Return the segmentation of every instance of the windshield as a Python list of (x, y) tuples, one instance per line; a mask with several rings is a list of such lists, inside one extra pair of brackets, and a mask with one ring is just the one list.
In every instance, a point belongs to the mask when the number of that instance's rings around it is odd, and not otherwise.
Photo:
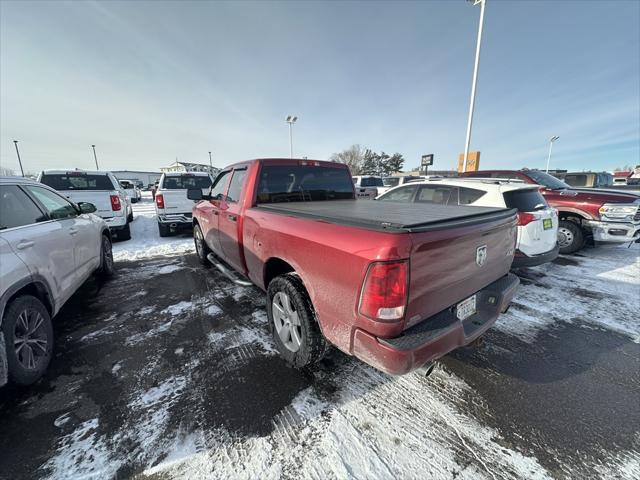
[(43, 175), (40, 182), (60, 191), (71, 190), (114, 190), (114, 186), (107, 175), (100, 175), (80, 173), (74, 173), (70, 174), (47, 174)]
[(384, 186), (382, 178), (378, 177), (362, 177), (361, 179), (360, 186), (363, 187), (373, 187)]
[(257, 203), (271, 203), (295, 201), (311, 201), (353, 199), (354, 195), (353, 184), (348, 170), (344, 168), (323, 167), (304, 165), (284, 165), (282, 166), (263, 166), (260, 175), (257, 198)]
[(568, 184), (547, 173), (535, 170), (530, 170), (525, 172), (526, 174), (538, 184), (554, 190), (565, 189), (571, 188)]
[(212, 182), (209, 176), (182, 175), (180, 176), (169, 176), (165, 177), (162, 185), (162, 189), (170, 189), (168, 190), (177, 189), (207, 189), (211, 186)]

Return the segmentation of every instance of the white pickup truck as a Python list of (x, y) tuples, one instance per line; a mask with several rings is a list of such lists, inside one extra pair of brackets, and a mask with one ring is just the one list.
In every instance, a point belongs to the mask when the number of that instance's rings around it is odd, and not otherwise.
[(213, 180), (209, 174), (204, 172), (177, 172), (162, 174), (155, 195), (155, 201), (159, 233), (160, 237), (164, 237), (177, 230), (192, 227), (192, 209), (195, 202), (187, 198), (187, 189), (201, 189), (204, 195), (208, 194)]
[(62, 170), (43, 170), (38, 177), (38, 181), (56, 190), (68, 199), (75, 203), (85, 202), (92, 203), (98, 210), (94, 213), (104, 219), (111, 232), (117, 236), (119, 240), (127, 240), (131, 238), (129, 222), (133, 221), (133, 212), (130, 199), (115, 177), (111, 172), (75, 170), (66, 171)]
[(119, 180), (119, 184), (121, 187), (129, 197), (131, 199), (131, 203), (136, 203), (141, 200), (141, 193), (140, 189), (136, 186), (134, 182), (130, 180)]

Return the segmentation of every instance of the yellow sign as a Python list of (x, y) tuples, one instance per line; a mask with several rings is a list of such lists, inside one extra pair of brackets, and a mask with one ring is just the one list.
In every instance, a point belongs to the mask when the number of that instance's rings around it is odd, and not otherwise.
[[(480, 158), (480, 154), (479, 150), (474, 152), (468, 152), (467, 166), (466, 171), (468, 172), (475, 171), (479, 171)], [(464, 163), (464, 153), (460, 153), (458, 161), (458, 173), (463, 173)]]

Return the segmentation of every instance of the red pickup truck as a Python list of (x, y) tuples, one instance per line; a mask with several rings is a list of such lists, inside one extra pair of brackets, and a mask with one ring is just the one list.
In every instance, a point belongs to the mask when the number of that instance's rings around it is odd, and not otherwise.
[(390, 374), (404, 374), (477, 339), (493, 324), (500, 313), (506, 311), (520, 281), (509, 270), (513, 259), (516, 236), (516, 211), (509, 209), (432, 205), (417, 210), (414, 205), (356, 200), (349, 169), (342, 163), (287, 159), (262, 159), (238, 163), (221, 170), (207, 196), (199, 189), (188, 191), (188, 198), (199, 202), (193, 208), (194, 239), (198, 258), (205, 264), (212, 263), (236, 283), (253, 283), (267, 292), (267, 312), (275, 343), (283, 357), (297, 368), (320, 360), (329, 343)]
[(555, 177), (542, 171), (522, 169), (524, 170), (486, 170), (463, 173), (462, 176), (471, 177), (514, 179), (541, 186), (541, 192), (549, 205), (557, 209), (559, 217), (558, 242), (562, 254), (572, 253), (582, 248), (587, 237), (592, 237), (594, 241), (610, 243), (640, 242), (640, 195), (631, 192), (612, 190), (598, 190), (591, 188), (574, 188)]

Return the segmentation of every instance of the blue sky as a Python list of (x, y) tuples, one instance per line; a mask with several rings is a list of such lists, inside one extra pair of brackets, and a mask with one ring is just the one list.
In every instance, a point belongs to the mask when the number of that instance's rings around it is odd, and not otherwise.
[[(0, 165), (17, 169), (13, 139), (19, 139), (25, 169), (94, 167), (90, 146), (95, 142), (102, 169), (156, 169), (178, 159), (206, 163), (211, 149), (217, 166), (248, 158), (289, 155), (287, 114), (300, 116), (294, 128), (295, 155), (322, 159), (355, 143), (390, 152), (400, 151), (407, 160), (406, 167), (417, 166), (422, 153), (435, 153), (435, 168), (453, 168), (464, 144), (479, 8), (461, 0), (410, 2), (56, 2), (0, 1)], [(481, 151), (481, 166), (488, 168), (544, 167), (549, 136), (561, 136), (554, 148), (552, 168), (607, 169), (640, 162), (640, 1), (520, 1), (488, 0), (471, 149)]]

